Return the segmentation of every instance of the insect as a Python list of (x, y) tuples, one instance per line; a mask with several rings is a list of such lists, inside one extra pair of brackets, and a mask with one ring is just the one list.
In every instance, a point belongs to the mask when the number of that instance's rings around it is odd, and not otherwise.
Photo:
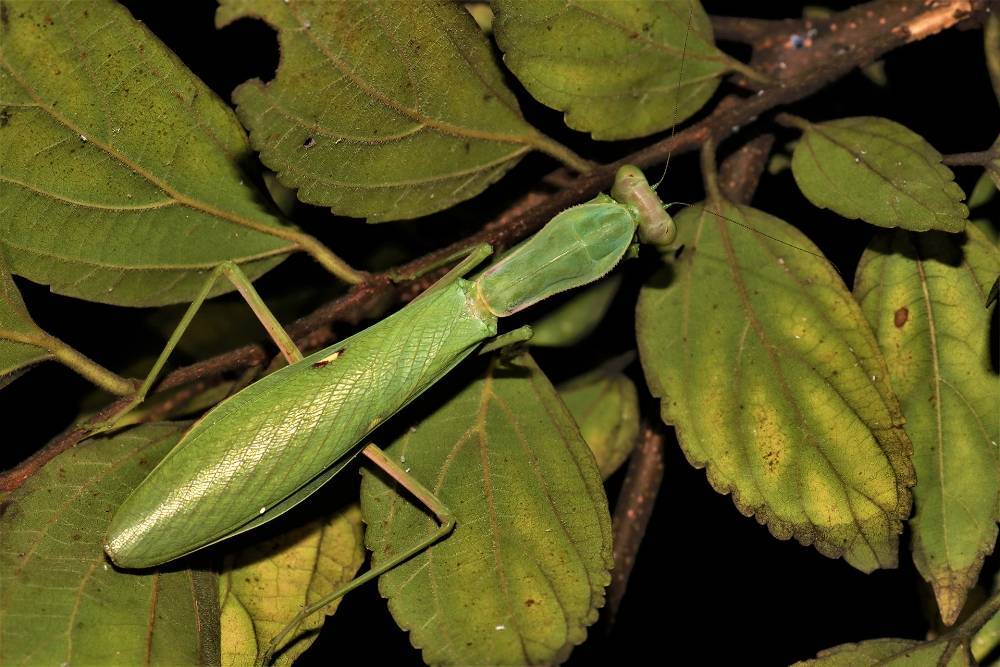
[(618, 171), (612, 192), (561, 212), (535, 235), (469, 281), (461, 277), (491, 253), (489, 246), (477, 246), (454, 269), (411, 304), (360, 333), (304, 358), (236, 266), (221, 265), (189, 308), (153, 370), (159, 369), (219, 275), (230, 278), (274, 337), (290, 364), (230, 397), (203, 416), (117, 510), (109, 529), (104, 551), (123, 568), (144, 568), (159, 565), (271, 521), (308, 497), (361, 452), (428, 507), (440, 521), (439, 530), (409, 550), (363, 575), (311, 608), (317, 608), (400, 563), (450, 533), (455, 523), (441, 502), (372, 444), (362, 445), (369, 434), (482, 345), (483, 352), (528, 338), (531, 330), (525, 327), (497, 336), (497, 321), (552, 295), (593, 282), (611, 271), (638, 241), (665, 249), (676, 233), (662, 202), (638, 168), (626, 165)]

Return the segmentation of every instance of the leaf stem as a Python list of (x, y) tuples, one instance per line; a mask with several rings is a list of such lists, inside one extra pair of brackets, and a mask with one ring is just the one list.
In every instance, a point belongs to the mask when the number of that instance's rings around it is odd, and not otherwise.
[(579, 156), (568, 148), (558, 142), (543, 134), (540, 133), (529, 140), (529, 144), (563, 163), (564, 165), (578, 173), (582, 174), (590, 172), (596, 165), (596, 164)]
[(774, 79), (742, 62), (734, 58), (730, 58), (728, 64), (733, 71), (741, 74), (749, 80), (765, 85), (773, 85), (776, 83)]
[(976, 166), (985, 167), (990, 162), (998, 157), (997, 152), (993, 148), (982, 151), (962, 153), (947, 155), (943, 156), (942, 161), (945, 164), (951, 166)]
[(136, 387), (131, 381), (118, 375), (98, 364), (59, 339), (46, 333), (40, 333), (32, 343), (49, 351), (57, 361), (70, 368), (89, 381), (108, 392), (120, 396), (125, 396), (134, 393)]
[(285, 238), (294, 241), (299, 247), (310, 255), (325, 269), (348, 284), (355, 285), (363, 283), (369, 277), (366, 272), (355, 269), (331, 251), (314, 237), (305, 233), (293, 230), (288, 230), (281, 235)]
[(796, 128), (801, 130), (804, 132), (811, 129), (811, 123), (805, 119), (788, 113), (780, 113), (775, 116), (775, 122), (782, 126)]
[(700, 161), (703, 181), (707, 199), (712, 202), (715, 207), (719, 208), (724, 200), (718, 185), (717, 177), (716, 156), (715, 143), (713, 138), (709, 137), (702, 143), (700, 154)]

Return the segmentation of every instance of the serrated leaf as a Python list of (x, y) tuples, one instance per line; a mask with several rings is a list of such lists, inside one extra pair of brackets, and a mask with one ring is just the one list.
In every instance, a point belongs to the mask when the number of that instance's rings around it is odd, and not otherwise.
[(976, 664), (969, 652), (968, 645), (956, 639), (943, 638), (935, 641), (925, 642), (903, 639), (878, 639), (840, 645), (820, 652), (816, 659), (798, 662), (792, 667), (888, 667), (967, 667)]
[(40, 343), (48, 336), (33, 321), (7, 268), (2, 249), (0, 249), (0, 389), (17, 377), (25, 370), (36, 363), (52, 358), (51, 352)]
[(898, 535), (909, 512), (913, 475), (910, 444), (903, 429), (899, 405), (889, 385), (885, 363), (861, 311), (835, 271), (808, 239), (783, 221), (751, 208), (725, 203), (718, 213), (761, 233), (753, 233), (705, 211), (705, 204), (683, 210), (676, 221), (684, 251), (642, 290), (636, 316), (641, 362), (652, 393), (661, 400), (662, 419), (677, 428), (678, 438), (690, 463), (705, 468), (715, 490), (733, 494), (734, 503), (745, 515), (754, 515), (780, 540), (792, 537), (830, 557), (842, 556), (853, 566), (865, 572), (896, 565)]
[(1000, 423), (997, 419), (997, 401), (1000, 396), (1000, 378), (992, 370), (990, 360), (990, 311), (983, 307), (992, 282), (1000, 272), (1000, 250), (971, 224), (963, 235), (936, 233), (916, 234), (900, 231), (878, 235), (861, 258), (855, 282), (855, 294), (877, 337), (906, 418), (905, 429), (912, 442), (918, 483), (913, 491), (917, 509), (912, 521), (914, 560), (920, 573), (933, 586), (943, 621), (949, 625), (957, 619), (970, 588), (975, 585), (985, 556), (993, 551), (1000, 514)]
[[(448, 538), (379, 578), (379, 588), (393, 615), (429, 664), (549, 664), (565, 660), (573, 646), (582, 642), (603, 601), (611, 564), (610, 516), (594, 458), (552, 386), (526, 354), (505, 364), (495, 360), (484, 374), (392, 444), (387, 452), (436, 494), (453, 513), (458, 525)], [(366, 475), (362, 484), (362, 511), (368, 526), (366, 540), (375, 564), (419, 541), (437, 527), (430, 518), (375, 475)]]
[(264, 19), (277, 30), (283, 58), (272, 82), (248, 81), (233, 92), (238, 111), (262, 160), (304, 202), (330, 207), (338, 214), (368, 218), (370, 223), (411, 218), (448, 208), (481, 192), (545, 139), (523, 119), (513, 94), (506, 87), (486, 39), (463, 6), (449, 2), (312, 2), (273, 0), (222, 0), (215, 22), (219, 28), (247, 15)]
[(874, 225), (920, 231), (932, 229), (954, 232), (963, 230), (969, 209), (962, 203), (965, 194), (954, 181), (952, 171), (941, 163), (942, 155), (921, 137), (900, 124), (879, 117), (852, 117), (821, 123), (797, 123), (804, 132), (793, 153), (792, 169), (795, 180), (804, 195), (816, 206), (829, 209), (846, 218), (863, 220)]
[[(227, 558), (220, 582), (220, 595), (223, 665), (254, 665), (259, 652), (305, 606), (334, 591), (352, 579), (364, 560), (363, 540), (360, 510), (356, 504), (325, 517), (298, 526), (275, 537), (253, 545)], [(274, 665), (291, 665), (315, 640), (326, 616), (334, 614), (340, 599), (306, 619), (278, 650)]]
[[(59, 293), (116, 305), (157, 305), (191, 300), (204, 281), (206, 271), (225, 260), (235, 261), (253, 278), (273, 267), (298, 246), (241, 170), (240, 163), (250, 158), (246, 138), (233, 113), (169, 51), (122, 7), (111, 1), (57, 3), (5, 0), (0, 35), (0, 166), (0, 245), (6, 248), (13, 273), (47, 285)], [(215, 294), (232, 288), (220, 281)]]
[(545, 347), (566, 347), (574, 345), (588, 336), (600, 323), (609, 309), (621, 283), (621, 273), (615, 273), (596, 283), (574, 293), (564, 302), (547, 314), (531, 324), (532, 336), (529, 341), (531, 345)]
[(723, 74), (731, 68), (731, 59), (715, 48), (710, 21), (699, 3), (693, 0), (610, 2), (599, 0), (580, 0), (570, 3), (560, 0), (493, 0), (495, 34), (506, 64), (536, 100), (565, 113), (566, 123), (573, 129), (590, 132), (595, 139), (621, 139), (647, 136), (689, 118), (711, 98)]
[(606, 479), (618, 469), (635, 447), (640, 430), (638, 395), (634, 383), (621, 370), (635, 359), (634, 353), (628, 353), (590, 372), (566, 382), (558, 387), (560, 397), (578, 424), (581, 434), (595, 456), (602, 478)]
[(6, 499), (0, 526), (4, 535), (0, 545), (0, 663), (54, 665), (217, 664), (219, 652), (218, 633), (217, 583), (215, 575), (187, 570), (160, 573), (138, 574), (119, 572), (106, 561), (102, 545), (106, 529), (116, 507), (178, 440), (184, 424), (161, 423), (144, 425), (110, 438), (97, 438), (57, 456)]

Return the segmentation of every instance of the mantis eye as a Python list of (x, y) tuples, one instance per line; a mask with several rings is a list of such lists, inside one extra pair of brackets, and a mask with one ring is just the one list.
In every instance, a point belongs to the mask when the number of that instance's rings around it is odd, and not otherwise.
[(618, 170), (610, 195), (618, 202), (632, 209), (638, 217), (638, 234), (641, 242), (663, 248), (670, 245), (676, 237), (676, 229), (671, 216), (667, 213), (664, 205), (641, 171), (636, 166), (626, 165)]

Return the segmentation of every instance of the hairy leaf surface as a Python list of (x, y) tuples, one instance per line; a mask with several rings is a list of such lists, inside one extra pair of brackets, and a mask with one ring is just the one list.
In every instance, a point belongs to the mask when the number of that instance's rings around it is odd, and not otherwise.
[(971, 224), (964, 235), (933, 233), (916, 234), (900, 231), (878, 235), (861, 258), (854, 291), (877, 337), (906, 418), (906, 431), (913, 444), (917, 484), (914, 490), (917, 511), (911, 522), (913, 533), (913, 556), (918, 569), (933, 587), (943, 620), (949, 625), (957, 619), (970, 588), (975, 585), (985, 556), (993, 551), (1000, 514), (1000, 422), (997, 411), (1000, 398), (1000, 379), (990, 366), (990, 310), (983, 307), (988, 290), (1000, 272), (1000, 249)]
[(239, 113), (263, 162), (304, 202), (331, 207), (334, 212), (375, 222), (411, 218), (441, 210), (478, 194), (517, 163), (524, 154), (547, 141), (523, 119), (515, 99), (505, 85), (487, 41), (462, 5), (450, 2), (334, 2), (290, 0), (223, 0), (215, 18), (219, 28), (245, 16), (261, 17), (278, 31), (282, 57), (275, 79), (268, 83), (252, 79), (238, 88), (233, 95)]
[(575, 129), (590, 132), (595, 139), (622, 139), (646, 136), (689, 118), (711, 98), (723, 74), (730, 69), (730, 58), (715, 48), (709, 19), (699, 3), (693, 0), (610, 2), (599, 0), (496, 0), (494, 30), (506, 64), (535, 98), (553, 108), (564, 111), (567, 125)]
[(131, 490), (178, 440), (184, 424), (161, 423), (141, 426), (116, 436), (92, 440), (56, 457), (6, 499), (0, 526), (4, 537), (0, 542), (0, 663), (54, 665), (216, 664), (219, 659), (217, 584), (216, 575), (189, 570), (144, 574), (124, 573), (113, 568), (105, 558), (102, 545), (112, 513)]
[[(505, 363), (494, 361), (487, 372), (394, 442), (387, 452), (437, 495), (453, 513), (458, 525), (449, 537), (381, 577), (379, 587), (398, 625), (411, 632), (411, 640), (428, 664), (549, 664), (565, 660), (573, 646), (582, 642), (603, 601), (611, 564), (610, 518), (597, 466), (573, 419), (546, 378), (527, 355)], [(366, 475), (362, 485), (362, 510), (368, 527), (366, 540), (376, 564), (414, 544), (437, 526), (428, 515), (375, 475)]]
[(676, 219), (684, 251), (642, 289), (636, 315), (641, 363), (653, 394), (660, 398), (663, 421), (675, 425), (686, 456), (695, 467), (706, 467), (709, 481), (718, 492), (729, 493), (742, 513), (755, 516), (777, 537), (814, 545), (825, 556), (842, 557), (863, 572), (896, 565), (898, 534), (910, 509), (913, 474), (910, 446), (882, 356), (861, 311), (839, 277), (808, 239), (779, 219), (748, 207), (726, 203), (718, 212), (761, 233), (754, 233), (704, 211), (706, 204), (686, 209)]
[[(251, 278), (261, 275), (298, 247), (240, 167), (251, 156), (246, 138), (234, 114), (169, 51), (122, 7), (112, 1), (61, 3), (5, 0), (0, 33), (0, 218), (0, 244), (6, 249), (12, 272), (51, 287), (55, 292), (101, 302), (140, 307), (191, 300), (204, 281), (206, 271), (225, 260), (235, 261)], [(232, 288), (220, 282), (215, 294)]]
[(965, 194), (954, 181), (952, 171), (941, 163), (942, 155), (916, 133), (893, 121), (876, 117), (853, 117), (815, 124), (807, 123), (793, 153), (792, 168), (795, 180), (804, 195), (816, 206), (829, 209), (849, 219), (860, 219), (874, 225), (920, 231), (932, 229), (954, 232), (963, 230), (969, 209), (962, 203)]
[[(364, 560), (363, 540), (360, 511), (356, 504), (315, 520), (253, 545), (227, 558), (220, 582), (220, 597), (223, 665), (251, 665), (258, 657), (259, 653), (270, 641), (305, 606), (334, 591), (352, 579)], [(318, 613), (309, 617), (291, 634), (275, 657), (274, 665), (291, 665), (315, 640), (326, 616), (333, 614), (340, 602), (339, 598)]]

